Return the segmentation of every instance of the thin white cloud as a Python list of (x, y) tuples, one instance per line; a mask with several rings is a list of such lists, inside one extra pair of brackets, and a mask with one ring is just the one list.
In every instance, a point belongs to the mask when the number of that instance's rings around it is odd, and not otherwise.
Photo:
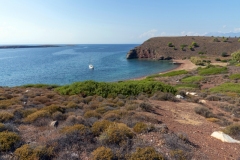
[(150, 38), (156, 36), (157, 30), (155, 29), (151, 29), (153, 30), (150, 30), (141, 34), (140, 36), (139, 34), (139, 38)]
[(226, 28), (228, 26), (224, 25), (223, 24), (222, 28)]
[(234, 32), (240, 32), (240, 28), (234, 28)]

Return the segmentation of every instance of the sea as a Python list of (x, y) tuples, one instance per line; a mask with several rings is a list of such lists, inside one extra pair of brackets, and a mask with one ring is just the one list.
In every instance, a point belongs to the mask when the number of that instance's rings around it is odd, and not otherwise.
[[(125, 59), (128, 51), (139, 45), (137, 44), (81, 44), (79, 45), (62, 45), (59, 47), (31, 48), (20, 48), (0, 49), (0, 86), (9, 86), (7, 87), (19, 86), (29, 84), (52, 84), (63, 85), (70, 84), (74, 82), (90, 80), (98, 81), (113, 82), (121, 81), (138, 78), (145, 76), (162, 72), (176, 68), (179, 66), (168, 61), (145, 60), (129, 59)], [(95, 65), (93, 70), (89, 69), (89, 64)]]

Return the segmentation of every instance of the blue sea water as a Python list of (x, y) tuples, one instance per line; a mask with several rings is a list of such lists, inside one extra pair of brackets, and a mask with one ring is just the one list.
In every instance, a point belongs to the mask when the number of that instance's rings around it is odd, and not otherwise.
[[(0, 86), (18, 86), (26, 84), (35, 84), (39, 83), (50, 84), (56, 84), (60, 85), (69, 84), (78, 81), (90, 80), (111, 82), (136, 78), (172, 69), (178, 66), (167, 61), (163, 61), (131, 60), (127, 60), (126, 57), (127, 51), (139, 45), (133, 44), (113, 44), (109, 45), (105, 44), (91, 44), (81, 45), (71, 45), (58, 47), (34, 48), (0, 49)], [(95, 66), (94, 70), (90, 70), (88, 66), (90, 62)]]

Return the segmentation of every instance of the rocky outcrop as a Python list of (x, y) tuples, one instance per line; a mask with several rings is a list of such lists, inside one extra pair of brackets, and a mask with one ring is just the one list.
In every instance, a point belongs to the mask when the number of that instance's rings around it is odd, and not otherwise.
[[(240, 49), (240, 42), (238, 42), (238, 38), (233, 38), (229, 37), (229, 38), (218, 37), (209, 37), (189, 36), (185, 36), (183, 37), (157, 37), (149, 39), (139, 46), (133, 49), (128, 52), (126, 58), (129, 59), (148, 59), (163, 60), (178, 59), (189, 58), (193, 56), (199, 56), (203, 55), (207, 57), (218, 57), (222, 58), (221, 56), (224, 51), (228, 55), (232, 54), (231, 53)], [(167, 44), (172, 43), (171, 47)], [(216, 38), (218, 39), (218, 42), (215, 41)], [(197, 45), (193, 45), (194, 42)]]

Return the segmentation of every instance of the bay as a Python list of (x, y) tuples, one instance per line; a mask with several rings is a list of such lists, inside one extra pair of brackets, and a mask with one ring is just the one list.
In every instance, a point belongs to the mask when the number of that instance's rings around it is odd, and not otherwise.
[[(0, 86), (18, 86), (26, 84), (54, 84), (63, 85), (72, 83), (78, 81), (90, 80), (111, 82), (132, 79), (173, 69), (178, 66), (167, 61), (132, 60), (127, 60), (126, 57), (127, 52), (137, 46), (139, 44), (82, 44), (78, 45), (63, 45), (60, 47), (32, 48), (1, 49), (0, 50)], [(94, 66), (94, 70), (90, 70), (88, 67), (90, 61)]]

